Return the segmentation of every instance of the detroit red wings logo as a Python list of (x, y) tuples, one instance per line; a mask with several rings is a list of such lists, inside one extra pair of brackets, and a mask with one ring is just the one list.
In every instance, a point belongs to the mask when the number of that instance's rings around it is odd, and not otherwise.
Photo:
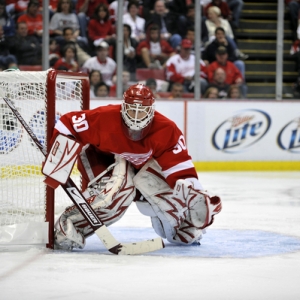
[(147, 153), (143, 153), (139, 154), (131, 153), (126, 152), (118, 154), (119, 153), (113, 153), (120, 156), (125, 159), (125, 160), (130, 162), (135, 165), (139, 165), (149, 160), (153, 152), (153, 151), (151, 148), (150, 151)]

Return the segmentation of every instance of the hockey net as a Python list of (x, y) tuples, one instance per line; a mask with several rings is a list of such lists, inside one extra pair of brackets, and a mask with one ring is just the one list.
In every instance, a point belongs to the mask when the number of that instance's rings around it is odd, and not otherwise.
[[(41, 172), (41, 165), (44, 157), (4, 101), (2, 97), (10, 98), (23, 118), (30, 127), (44, 147), (49, 147), (49, 143), (55, 123), (61, 115), (69, 111), (89, 109), (89, 82), (86, 74), (57, 71), (51, 69), (43, 72), (23, 72), (19, 71), (7, 72), (0, 72), (0, 245), (31, 244), (45, 244), (49, 247), (53, 248), (53, 231), (55, 219), (66, 207), (72, 204), (61, 188), (54, 190), (46, 186), (43, 181), (44, 177)], [(71, 176), (80, 188), (81, 183), (79, 174), (74, 171)]]

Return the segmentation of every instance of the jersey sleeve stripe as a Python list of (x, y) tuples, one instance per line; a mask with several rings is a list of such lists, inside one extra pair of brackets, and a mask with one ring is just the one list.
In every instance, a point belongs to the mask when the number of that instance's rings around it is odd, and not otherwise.
[(72, 135), (72, 134), (68, 128), (59, 120), (58, 120), (55, 126), (55, 130), (56, 129), (61, 133), (67, 135)]
[(191, 160), (187, 160), (187, 161), (180, 163), (176, 165), (171, 168), (164, 171), (162, 171), (166, 179), (169, 175), (170, 175), (177, 172), (187, 169), (194, 168), (194, 166)]

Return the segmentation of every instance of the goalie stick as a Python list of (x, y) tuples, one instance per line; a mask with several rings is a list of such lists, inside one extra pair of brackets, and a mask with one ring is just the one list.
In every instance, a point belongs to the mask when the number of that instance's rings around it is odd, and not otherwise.
[[(149, 240), (142, 241), (134, 243), (121, 243), (115, 239), (108, 229), (105, 225), (99, 218), (96, 214), (93, 209), (83, 196), (81, 192), (70, 177), (65, 184), (61, 184), (61, 186), (89, 224), (107, 249), (114, 254), (129, 255), (140, 254), (144, 253), (158, 250), (164, 248), (164, 244), (161, 238), (157, 238)], [(27, 132), (33, 141), (45, 157), (47, 155), (47, 151), (40, 142), (30, 127), (23, 118), (15, 107), (12, 101), (7, 98), (3, 98), (3, 99)]]

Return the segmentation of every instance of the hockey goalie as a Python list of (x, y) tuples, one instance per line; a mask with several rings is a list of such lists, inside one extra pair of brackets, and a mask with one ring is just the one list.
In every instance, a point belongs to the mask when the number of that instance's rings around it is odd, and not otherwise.
[[(153, 228), (158, 235), (171, 243), (190, 245), (194, 243), (199, 243), (204, 229), (212, 224), (214, 220), (214, 216), (220, 212), (222, 207), (220, 197), (211, 195), (205, 191), (198, 179), (197, 174), (186, 146), (184, 136), (175, 123), (155, 110), (155, 99), (150, 89), (142, 84), (132, 85), (124, 94), (122, 104), (103, 106), (91, 110), (70, 112), (62, 116), (55, 126), (53, 138), (51, 143), (52, 147), (43, 166), (43, 172), (47, 177), (45, 182), (53, 187), (66, 182), (76, 160), (80, 173), (88, 183), (84, 190), (83, 194), (103, 223), (108, 226), (118, 221), (123, 216), (130, 205), (134, 202), (142, 214), (150, 217)], [(64, 249), (83, 248), (87, 237), (93, 234), (92, 229), (74, 205), (66, 209), (56, 222), (55, 227), (55, 240), (56, 248)]]

